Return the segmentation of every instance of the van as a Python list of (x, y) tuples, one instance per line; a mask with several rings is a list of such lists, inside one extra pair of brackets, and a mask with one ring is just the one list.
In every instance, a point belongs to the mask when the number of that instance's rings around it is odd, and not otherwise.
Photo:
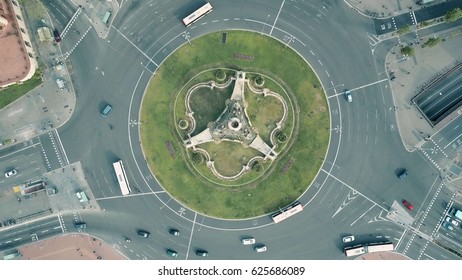
[(106, 117), (107, 117), (107, 115), (111, 112), (112, 108), (112, 106), (108, 104), (104, 107), (104, 108), (101, 113), (101, 116)]

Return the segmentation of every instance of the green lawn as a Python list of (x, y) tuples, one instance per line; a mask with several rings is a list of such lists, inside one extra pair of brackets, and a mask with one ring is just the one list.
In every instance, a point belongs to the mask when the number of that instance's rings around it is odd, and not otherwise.
[[(329, 118), (327, 102), (319, 81), (306, 63), (293, 50), (270, 38), (255, 33), (229, 30), (226, 44), (221, 43), (221, 32), (207, 35), (192, 41), (176, 51), (160, 66), (147, 89), (141, 112), (141, 139), (144, 152), (149, 165), (158, 180), (171, 195), (194, 210), (212, 216), (227, 218), (247, 218), (273, 212), (297, 199), (308, 187), (319, 169), (326, 152), (329, 136)], [(236, 182), (235, 187), (229, 188), (226, 184), (214, 183), (198, 173), (192, 164), (178, 134), (173, 114), (176, 97), (199, 72), (219, 67), (258, 73), (270, 77), (283, 86), (289, 96), (297, 114), (291, 126), (295, 128), (287, 142), (287, 146), (264, 174), (255, 174), (250, 183)], [(253, 60), (234, 59), (236, 53), (252, 56)], [(267, 87), (268, 79), (264, 79)]]
[(2, 109), (29, 92), (38, 86), (42, 83), (41, 72), (40, 70), (37, 70), (33, 77), (21, 84), (16, 84), (12, 85), (0, 90), (0, 109)]

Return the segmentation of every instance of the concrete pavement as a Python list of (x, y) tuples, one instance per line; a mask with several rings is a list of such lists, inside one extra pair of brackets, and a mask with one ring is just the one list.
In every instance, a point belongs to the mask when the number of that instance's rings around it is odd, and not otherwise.
[[(58, 66), (57, 56), (61, 58), (59, 45), (48, 43), (40, 43), (35, 39), (36, 44), (38, 60), (42, 62), (43, 78), (43, 83), (37, 88), (17, 100), (0, 111), (0, 149), (12, 144), (29, 140), (38, 135), (45, 133), (62, 125), (69, 120), (73, 113), (76, 101), (76, 97), (66, 65)], [(81, 6), (99, 37), (103, 39), (107, 36), (111, 22), (115, 17), (119, 9), (119, 5), (117, 1), (89, 0), (72, 0), (76, 7)], [(42, 7), (34, 6), (34, 14), (41, 18), (45, 18), (48, 22), (52, 22), (51, 18), (43, 6)], [(65, 81), (65, 89), (59, 89), (56, 81), (57, 77)], [(107, 24), (103, 24), (103, 18), (108, 11), (112, 14)], [(36, 34), (34, 27), (35, 26), (27, 26), (34, 30), (30, 30), (30, 34)]]

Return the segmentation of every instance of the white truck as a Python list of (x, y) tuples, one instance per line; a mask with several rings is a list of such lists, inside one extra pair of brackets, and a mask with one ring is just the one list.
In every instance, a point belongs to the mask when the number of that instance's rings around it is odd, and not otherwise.
[(59, 78), (55, 80), (57, 81), (56, 82), (57, 84), (59, 89), (62, 90), (65, 88), (65, 85), (63, 80)]
[(450, 212), (451, 216), (452, 214), (453, 216), (461, 221), (462, 221), (462, 211), (453, 207)]

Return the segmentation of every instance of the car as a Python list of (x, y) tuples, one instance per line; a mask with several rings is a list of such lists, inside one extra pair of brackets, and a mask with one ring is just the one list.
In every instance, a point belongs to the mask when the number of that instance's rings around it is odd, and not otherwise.
[(138, 230), (138, 235), (145, 238), (149, 238), (151, 234), (147, 231), (143, 230)]
[(459, 224), (459, 222), (457, 220), (453, 219), (448, 216), (447, 216), (445, 220), (447, 222), (457, 227)]
[(267, 247), (264, 245), (259, 245), (261, 246), (257, 246), (253, 249), (258, 253), (265, 252), (267, 251)]
[(166, 251), (167, 255), (171, 256), (172, 257), (177, 258), (179, 254), (175, 251), (171, 249), (167, 249)]
[(208, 256), (208, 252), (204, 250), (197, 250), (196, 253), (196, 255), (202, 257), (206, 257)]
[(169, 232), (170, 234), (175, 236), (179, 236), (180, 234), (179, 230), (175, 229), (170, 229)]
[(5, 173), (5, 177), (8, 178), (11, 176), (13, 176), (17, 174), (17, 170), (15, 169), (13, 169)]
[(345, 97), (348, 102), (352, 102), (352, 97), (351, 92), (350, 90), (346, 90), (344, 93)]
[(112, 106), (110, 104), (106, 104), (106, 105), (101, 112), (101, 116), (106, 117), (108, 116), (112, 109)]
[(403, 204), (410, 210), (413, 210), (414, 207), (413, 206), (409, 201), (405, 200), (403, 200)]
[(345, 243), (353, 242), (355, 239), (356, 238), (352, 235), (348, 235), (350, 236), (346, 236), (342, 238), (342, 241)]
[(446, 228), (450, 230), (453, 230), (454, 229), (452, 225), (449, 223), (445, 221), (443, 221), (442, 225), (445, 229)]
[(408, 176), (408, 172), (407, 169), (403, 169), (398, 175), (398, 177), (401, 181), (402, 180)]
[(62, 40), (61, 39), (59, 31), (56, 29), (54, 29), (53, 33), (55, 41), (58, 43)]
[(242, 244), (245, 245), (250, 245), (255, 244), (256, 240), (252, 237), (248, 237), (250, 238), (245, 238), (241, 240)]
[(74, 225), (76, 229), (81, 230), (86, 229), (87, 225), (86, 223), (82, 222), (76, 222)]

